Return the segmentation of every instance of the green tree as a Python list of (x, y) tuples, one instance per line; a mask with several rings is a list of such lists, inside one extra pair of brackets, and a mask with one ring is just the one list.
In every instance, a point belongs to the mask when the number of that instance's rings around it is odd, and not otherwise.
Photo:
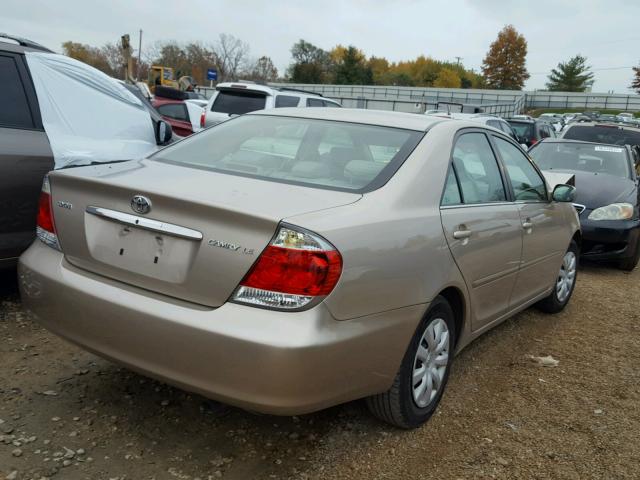
[(288, 75), (291, 81), (297, 83), (323, 83), (326, 79), (328, 74), (330, 62), (330, 58), (328, 53), (320, 48), (302, 39), (292, 46), (291, 53), (293, 58), (293, 62), (288, 69)]
[(640, 66), (636, 66), (638, 67), (633, 67), (634, 77), (633, 82), (632, 80), (631, 88), (635, 90), (637, 92), (636, 93), (640, 94)]
[(491, 44), (490, 49), (485, 58), (482, 67), (483, 72), (488, 87), (498, 89), (513, 89), (518, 90), (522, 89), (526, 81), (530, 76), (526, 68), (527, 42), (525, 38), (511, 25), (507, 25), (500, 31), (496, 40)]
[(349, 46), (341, 51), (336, 64), (334, 73), (336, 84), (361, 85), (369, 85), (373, 83), (373, 75), (371, 67), (368, 64), (363, 53), (353, 46)]
[(587, 65), (587, 59), (580, 55), (576, 55), (566, 62), (560, 62), (557, 67), (553, 69), (548, 77), (547, 88), (551, 91), (583, 92), (589, 88), (594, 83), (593, 74), (590, 70), (591, 67)]
[(113, 76), (117, 74), (110, 64), (109, 60), (103, 49), (84, 44), (69, 41), (62, 43), (63, 53), (68, 56), (92, 66), (100, 70), (108, 75)]
[(448, 68), (442, 68), (439, 73), (434, 83), (434, 87), (443, 88), (460, 88), (462, 84), (461, 79), (459, 75), (455, 70)]

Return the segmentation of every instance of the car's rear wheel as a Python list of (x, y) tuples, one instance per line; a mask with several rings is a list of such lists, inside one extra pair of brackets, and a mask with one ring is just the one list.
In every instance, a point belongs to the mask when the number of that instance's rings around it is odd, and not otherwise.
[(569, 248), (565, 254), (557, 277), (554, 283), (553, 289), (549, 296), (538, 302), (537, 307), (541, 310), (548, 313), (557, 313), (564, 309), (568, 303), (573, 293), (576, 284), (578, 263), (578, 256), (579, 250), (576, 243), (572, 241)]
[(451, 306), (443, 297), (438, 296), (432, 303), (427, 313), (416, 330), (391, 388), (386, 392), (367, 398), (367, 405), (375, 416), (388, 423), (398, 427), (408, 429), (418, 427), (429, 419), (437, 407), (446, 386), (454, 354), (455, 326), (454, 316)]

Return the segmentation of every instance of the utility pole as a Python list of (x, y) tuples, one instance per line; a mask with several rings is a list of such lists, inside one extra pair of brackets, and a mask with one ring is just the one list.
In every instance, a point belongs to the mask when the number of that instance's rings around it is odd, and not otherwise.
[(453, 58), (456, 58), (457, 62), (456, 64), (459, 66), (461, 61), (463, 58), (464, 57), (462, 57), (457, 56)]
[(136, 74), (136, 80), (139, 80), (140, 67), (141, 63), (141, 55), (142, 35), (143, 32), (141, 28), (139, 31), (139, 43), (138, 56)]

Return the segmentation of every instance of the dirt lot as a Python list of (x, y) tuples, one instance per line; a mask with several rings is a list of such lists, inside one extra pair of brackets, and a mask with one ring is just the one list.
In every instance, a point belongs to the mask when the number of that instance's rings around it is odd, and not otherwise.
[[(288, 418), (259, 416), (212, 402), (128, 372), (60, 340), (31, 321), (22, 313), (12, 274), (0, 276), (0, 474), (15, 479), (201, 479), (305, 478), (544, 479), (640, 479), (640, 319), (640, 271), (631, 274), (590, 265), (581, 269), (578, 286), (568, 310), (554, 317), (529, 309), (478, 340), (458, 357), (441, 407), (429, 423), (415, 432), (397, 431), (372, 419), (359, 401), (307, 416)], [(539, 366), (526, 356), (551, 355), (560, 361), (556, 368)]]

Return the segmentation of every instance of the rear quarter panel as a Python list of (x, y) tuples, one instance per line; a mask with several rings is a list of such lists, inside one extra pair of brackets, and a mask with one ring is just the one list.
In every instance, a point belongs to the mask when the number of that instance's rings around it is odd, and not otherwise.
[(364, 195), (361, 200), (351, 205), (289, 218), (285, 220), (319, 233), (333, 243), (343, 256), (343, 273), (336, 288), (325, 301), (333, 315), (339, 320), (343, 320), (419, 304), (427, 305), (441, 290), (449, 286), (457, 287), (466, 298), (466, 287), (447, 245), (441, 224), (439, 206), (451, 148), (451, 138), (457, 128), (445, 123), (433, 127), (395, 175), (386, 185), (375, 191)]

